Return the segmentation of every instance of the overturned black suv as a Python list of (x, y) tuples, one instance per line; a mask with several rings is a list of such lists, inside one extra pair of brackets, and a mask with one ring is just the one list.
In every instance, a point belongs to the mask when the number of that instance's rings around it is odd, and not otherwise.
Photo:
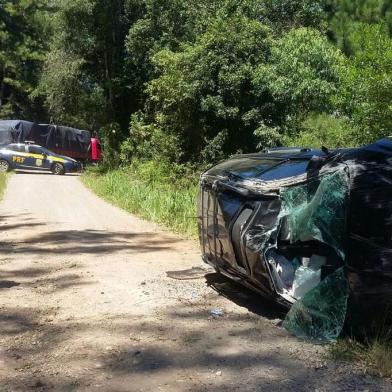
[(337, 339), (347, 318), (347, 309), (368, 309), (386, 305), (392, 297), (392, 138), (387, 138), (360, 148), (329, 150), (277, 148), (254, 154), (240, 155), (218, 164), (202, 175), (200, 182), (201, 189), (199, 203), (199, 229), (203, 260), (221, 273), (230, 277), (275, 300), (290, 309), (284, 322), (285, 327), (299, 336), (321, 341)]

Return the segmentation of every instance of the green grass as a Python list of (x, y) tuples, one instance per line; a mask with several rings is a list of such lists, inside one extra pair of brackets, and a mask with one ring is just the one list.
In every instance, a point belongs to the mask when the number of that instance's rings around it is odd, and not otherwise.
[(344, 338), (340, 339), (334, 344), (329, 347), (329, 354), (332, 359), (336, 360), (352, 362), (362, 365), (368, 374), (381, 377), (392, 377), (392, 341), (389, 333), (372, 338), (362, 344), (354, 339), (348, 338)]
[(196, 177), (182, 171), (170, 170), (158, 163), (150, 162), (129, 167), (113, 170), (106, 173), (100, 173), (99, 170), (89, 169), (82, 177), (83, 182), (97, 194), (113, 204), (131, 213), (163, 225), (175, 232), (183, 234), (189, 237), (196, 237), (197, 233), (196, 204), (198, 187)]
[(6, 187), (9, 174), (10, 173), (0, 173), (0, 200), (1, 200), (4, 194)]

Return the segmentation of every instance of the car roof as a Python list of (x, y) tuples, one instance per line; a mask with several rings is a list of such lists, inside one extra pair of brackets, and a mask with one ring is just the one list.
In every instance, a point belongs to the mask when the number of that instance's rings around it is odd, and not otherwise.
[(35, 147), (42, 148), (42, 146), (32, 143), (25, 143), (27, 142), (23, 143), (23, 142), (21, 143), (9, 143), (2, 146), (2, 147), (13, 146), (31, 146)]

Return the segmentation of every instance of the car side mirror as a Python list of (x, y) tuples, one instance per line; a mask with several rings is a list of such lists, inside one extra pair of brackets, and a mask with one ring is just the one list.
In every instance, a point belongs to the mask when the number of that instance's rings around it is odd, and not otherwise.
[(43, 154), (43, 159), (46, 160), (47, 158), (47, 154)]

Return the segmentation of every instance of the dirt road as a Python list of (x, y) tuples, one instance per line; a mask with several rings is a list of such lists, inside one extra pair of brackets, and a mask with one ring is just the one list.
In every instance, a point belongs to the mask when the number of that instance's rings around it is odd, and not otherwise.
[[(334, 364), (325, 360), (324, 348), (301, 342), (287, 334), (279, 325), (281, 310), (207, 270), (194, 280), (177, 280), (167, 277), (166, 272), (202, 267), (197, 244), (182, 239), (105, 203), (85, 188), (77, 177), (19, 173), (12, 176), (0, 208), (0, 391), (175, 391), (365, 391), (392, 390), (391, 384), (363, 375), (362, 371), (346, 364)], [(209, 311), (216, 308), (223, 308), (223, 316), (212, 316)]]

